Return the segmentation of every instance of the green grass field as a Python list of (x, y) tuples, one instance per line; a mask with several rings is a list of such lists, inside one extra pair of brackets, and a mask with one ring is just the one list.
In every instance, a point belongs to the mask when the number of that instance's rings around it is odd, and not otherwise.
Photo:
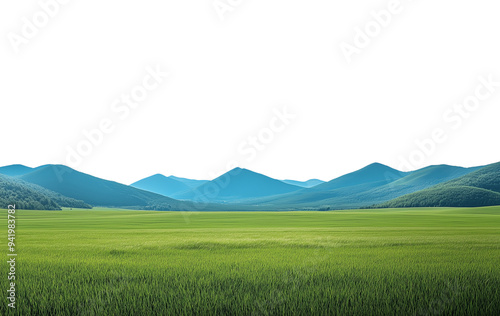
[(366, 210), (321, 212), (243, 212), (189, 213), (112, 210), (16, 211), (17, 298), (15, 311), (7, 307), (7, 210), (1, 212), (4, 258), (0, 266), (4, 298), (0, 308), (0, 315), (319, 315), (500, 315), (500, 207), (465, 209)]

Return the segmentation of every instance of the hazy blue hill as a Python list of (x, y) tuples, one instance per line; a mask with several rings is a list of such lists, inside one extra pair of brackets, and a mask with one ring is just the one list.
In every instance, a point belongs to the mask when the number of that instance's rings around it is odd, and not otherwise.
[(91, 208), (91, 206), (81, 201), (66, 197), (58, 193), (46, 189), (37, 185), (14, 178), (8, 176), (0, 175), (0, 208), (5, 208), (10, 204), (15, 204), (18, 209), (58, 210), (62, 207)]
[(330, 181), (312, 188), (311, 190), (322, 191), (329, 191), (341, 188), (346, 188), (346, 187), (369, 183), (390, 183), (405, 176), (407, 173), (400, 171), (379, 163), (373, 163), (361, 169), (334, 179)]
[(23, 165), (17, 164), (13, 164), (15, 165), (3, 166), (5, 167), (0, 167), (0, 174), (13, 177), (20, 176), (21, 176), (28, 173), (33, 171), (35, 169)]
[(193, 188), (197, 187), (205, 183), (209, 182), (209, 180), (200, 180), (190, 179), (178, 177), (172, 175), (167, 178), (169, 178), (179, 181), (187, 185), (188, 187)]
[(144, 190), (170, 197), (171, 195), (189, 190), (192, 188), (183, 182), (174, 179), (160, 174), (157, 174), (138, 181), (130, 185), (133, 187)]
[(102, 179), (82, 173), (62, 165), (47, 165), (21, 177), (25, 181), (36, 184), (48, 189), (69, 197), (85, 201), (85, 202), (94, 206), (135, 207), (146, 209), (180, 209), (185, 206), (178, 201), (153, 193), (115, 182)]
[(468, 207), (479, 206), (500, 205), (498, 198), (500, 193), (500, 163), (496, 163), (481, 168), (462, 176), (436, 185), (424, 190), (405, 195), (381, 204), (375, 205), (375, 207), (413, 207), (413, 205), (421, 207), (450, 206), (464, 206)]
[(300, 190), (300, 187), (288, 184), (283, 182), (249, 170), (240, 168), (236, 168), (221, 176), (198, 187), (188, 192), (174, 196), (175, 198), (213, 201), (228, 202), (251, 198), (255, 198), (274, 195)]
[(282, 180), (282, 182), (293, 185), (305, 188), (310, 188), (326, 182), (318, 179), (311, 179), (306, 181), (287, 180)]

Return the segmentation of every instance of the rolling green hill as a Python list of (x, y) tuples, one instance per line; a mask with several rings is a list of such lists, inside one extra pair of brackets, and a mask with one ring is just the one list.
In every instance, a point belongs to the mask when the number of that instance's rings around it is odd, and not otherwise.
[(451, 186), (449, 187), (444, 187), (427, 189), (406, 195), (381, 204), (376, 206), (382, 208), (398, 208), (421, 207), (470, 207), (489, 206), (500, 205), (500, 193), (475, 187), (465, 186)]
[(470, 173), (464, 176), (447, 182), (442, 184), (444, 186), (469, 186), (481, 188), (493, 191), (500, 193), (500, 162), (488, 165), (472, 173)]
[(66, 197), (54, 192), (48, 190), (40, 186), (25, 182), (21, 180), (6, 176), (0, 174), (0, 203), (1, 207), (6, 207), (10, 204), (16, 204), (16, 208), (21, 209), (58, 210), (62, 207), (79, 208), (91, 208), (91, 206), (81, 201)]
[(484, 167), (460, 177), (434, 186), (428, 189), (419, 191), (399, 197), (385, 203), (380, 204), (373, 206), (383, 208), (388, 207), (392, 208), (401, 207), (413, 207), (462, 206), (470, 207), (483, 206), (500, 205), (500, 163), (496, 163)]

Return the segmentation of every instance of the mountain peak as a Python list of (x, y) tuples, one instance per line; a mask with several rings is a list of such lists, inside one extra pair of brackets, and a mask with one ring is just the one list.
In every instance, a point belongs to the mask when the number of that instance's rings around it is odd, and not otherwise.
[(236, 167), (227, 172), (231, 173), (236, 172), (248, 171), (253, 172), (249, 170), (244, 168), (238, 167)]
[(375, 162), (368, 165), (361, 169), (359, 170), (370, 169), (379, 169), (377, 170), (385, 169), (389, 169), (396, 170), (386, 165), (376, 162)]
[(391, 182), (404, 176), (404, 173), (380, 163), (373, 163), (358, 170), (344, 175), (327, 182), (314, 187), (315, 189), (324, 190), (331, 190), (364, 184), (378, 182)]
[(158, 173), (156, 174), (155, 174), (149, 177), (150, 178), (168, 178), (162, 174)]
[(189, 199), (193, 196), (201, 194), (208, 200), (213, 201), (233, 201), (259, 197), (274, 195), (296, 191), (301, 189), (301, 187), (285, 183), (279, 180), (274, 179), (267, 176), (244, 168), (236, 167), (216, 178), (196, 188), (197, 193), (192, 191), (175, 197), (180, 198), (185, 198)]

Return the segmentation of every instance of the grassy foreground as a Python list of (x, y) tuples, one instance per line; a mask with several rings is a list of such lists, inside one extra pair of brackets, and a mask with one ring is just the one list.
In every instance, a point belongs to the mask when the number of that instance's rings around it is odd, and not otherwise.
[(13, 310), (7, 307), (7, 211), (2, 209), (0, 223), (3, 239), (4, 259), (0, 265), (1, 287), (4, 297), (0, 306), (0, 315), (273, 315), (498, 315), (500, 311), (500, 207), (464, 209), (367, 210), (324, 212), (287, 212), (273, 213), (251, 212), (187, 213), (133, 211), (104, 209), (51, 211), (16, 211), (17, 280), (17, 308)]

